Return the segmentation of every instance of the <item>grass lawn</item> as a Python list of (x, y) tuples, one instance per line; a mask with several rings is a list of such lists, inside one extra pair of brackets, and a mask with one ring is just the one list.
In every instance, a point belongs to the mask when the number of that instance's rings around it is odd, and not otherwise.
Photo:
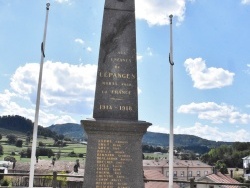
[[(77, 155), (86, 153), (86, 147), (88, 146), (79, 143), (71, 142), (67, 142), (67, 146), (59, 148), (59, 147), (53, 147), (54, 142), (55, 141), (51, 138), (40, 137), (39, 135), (37, 143), (42, 142), (45, 144), (45, 148), (53, 149), (52, 150), (56, 156), (56, 154), (60, 151), (61, 155), (60, 160), (70, 161), (74, 161), (80, 157), (69, 157), (68, 154), (72, 152), (76, 153)], [(23, 150), (27, 150), (28, 146), (30, 149), (32, 146), (32, 142), (28, 145), (25, 144), (26, 135), (21, 133), (17, 132), (19, 134), (14, 134), (18, 137), (16, 138), (19, 139), (23, 140), (23, 146), (21, 147), (17, 147), (13, 145), (8, 144), (6, 136), (2, 136), (4, 137), (0, 140), (0, 143), (3, 147), (4, 155), (0, 156), (0, 160), (3, 160), (5, 156), (10, 156), (13, 151), (16, 154), (12, 157), (15, 157), (18, 162), (29, 162), (31, 158), (20, 158), (19, 152)], [(50, 161), (52, 160), (52, 157), (48, 159), (48, 156), (39, 156), (39, 159), (42, 159)], [(12, 132), (8, 134), (12, 134), (15, 132)], [(4, 135), (2, 132), (0, 134)]]

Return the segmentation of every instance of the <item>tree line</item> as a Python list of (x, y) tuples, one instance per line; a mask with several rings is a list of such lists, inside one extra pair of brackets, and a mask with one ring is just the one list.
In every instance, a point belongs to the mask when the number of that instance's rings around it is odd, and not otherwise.
[(219, 167), (224, 166), (224, 168), (243, 168), (243, 162), (242, 158), (246, 157), (246, 156), (250, 155), (250, 142), (235, 142), (231, 145), (222, 145), (216, 148), (211, 149), (209, 152), (201, 156), (201, 160), (206, 163), (210, 165), (214, 166), (218, 165)]

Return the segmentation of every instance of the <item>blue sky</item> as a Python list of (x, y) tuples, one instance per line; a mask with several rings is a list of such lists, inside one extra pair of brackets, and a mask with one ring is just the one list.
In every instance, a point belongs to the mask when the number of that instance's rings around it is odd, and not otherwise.
[[(149, 131), (169, 133), (169, 64), (168, 60), (169, 46), (169, 15), (173, 13), (174, 71), (174, 134), (189, 134), (216, 141), (250, 141), (250, 92), (248, 80), (250, 79), (250, 26), (249, 22), (250, 14), (250, 0), (175, 0), (135, 0), (136, 10), (137, 54), (139, 105), (139, 119), (153, 123)], [(102, 23), (104, 0), (50, 0), (50, 7), (45, 54), (46, 54), (42, 87), (39, 123), (44, 126), (49, 126), (53, 124), (70, 122), (77, 123), (84, 119), (92, 117), (96, 75)], [(19, 115), (34, 120), (36, 93), (40, 59), (40, 46), (42, 41), (47, 1), (43, 0), (0, 0), (0, 115)]]

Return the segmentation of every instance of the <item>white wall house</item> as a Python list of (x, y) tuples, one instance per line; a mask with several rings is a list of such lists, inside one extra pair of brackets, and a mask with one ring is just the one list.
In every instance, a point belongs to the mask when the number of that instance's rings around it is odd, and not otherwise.
[(244, 177), (246, 180), (250, 180), (250, 156), (245, 156), (247, 157), (241, 158), (243, 159), (243, 163)]
[[(185, 160), (175, 159), (174, 162), (174, 170), (173, 175), (175, 180), (188, 180), (191, 178), (198, 178), (213, 173), (213, 167), (202, 162), (198, 160)], [(146, 170), (155, 170), (161, 173), (168, 179), (169, 175), (169, 167), (168, 160), (166, 159), (162, 159), (157, 161), (153, 160), (143, 160), (143, 169)]]

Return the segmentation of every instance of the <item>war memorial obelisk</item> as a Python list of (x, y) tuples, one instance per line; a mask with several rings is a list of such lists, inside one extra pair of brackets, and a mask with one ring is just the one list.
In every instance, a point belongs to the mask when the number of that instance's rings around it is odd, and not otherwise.
[(93, 117), (92, 119), (80, 121), (88, 136), (88, 142), (83, 188), (144, 188), (143, 176), (142, 153), (141, 144), (142, 138), (147, 129), (152, 124), (144, 121), (138, 121), (138, 104), (137, 81), (136, 41), (135, 20), (135, 7), (134, 0), (106, 0), (105, 3), (102, 29), (97, 76)]

